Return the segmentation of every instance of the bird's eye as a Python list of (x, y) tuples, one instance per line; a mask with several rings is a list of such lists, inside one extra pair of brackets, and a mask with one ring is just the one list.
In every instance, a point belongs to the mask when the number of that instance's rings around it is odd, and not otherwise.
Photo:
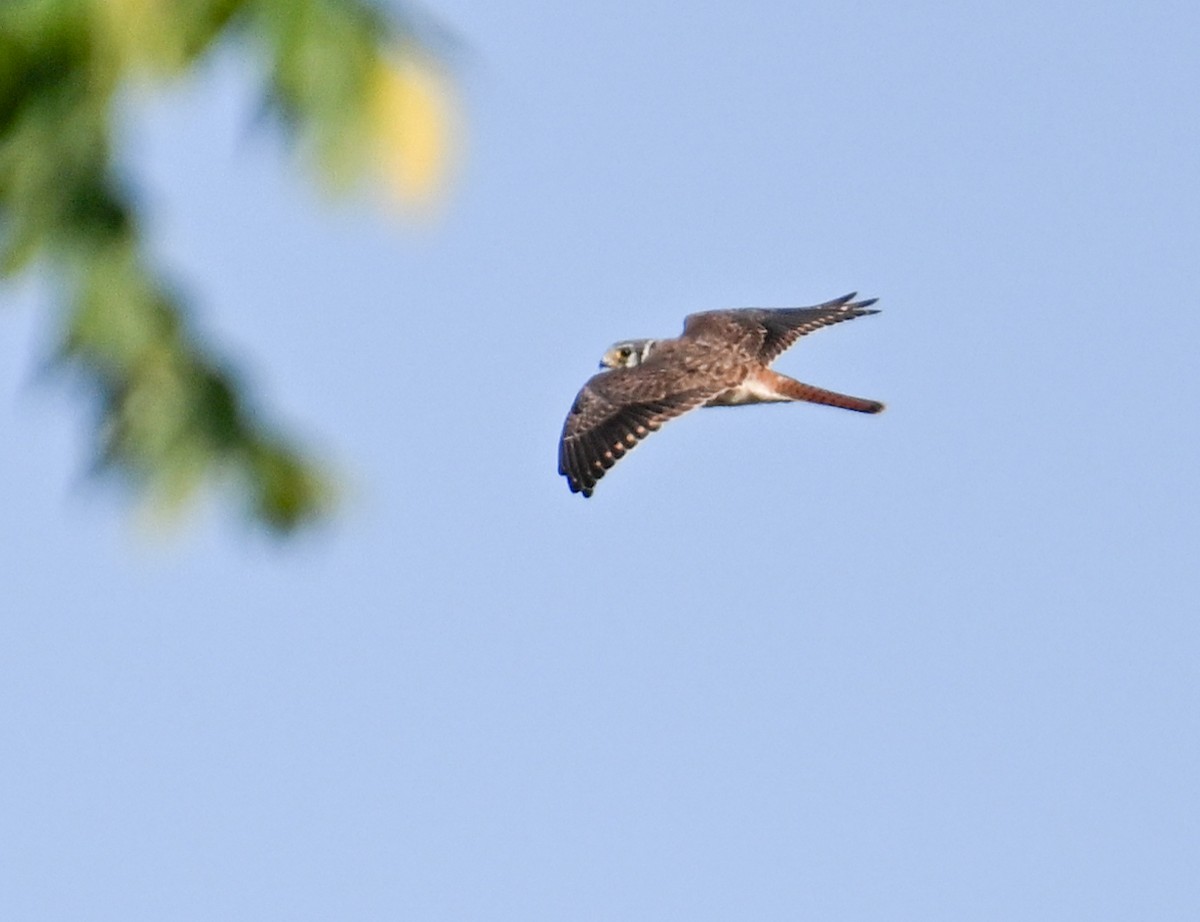
[(623, 347), (619, 350), (619, 354), (621, 358), (628, 358), (631, 354), (631, 348), (627, 346)]

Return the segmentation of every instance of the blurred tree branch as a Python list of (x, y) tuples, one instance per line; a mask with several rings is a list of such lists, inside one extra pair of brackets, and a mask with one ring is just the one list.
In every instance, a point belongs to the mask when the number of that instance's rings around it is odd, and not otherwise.
[(149, 263), (130, 189), (113, 159), (116, 96), (129, 81), (165, 81), (187, 72), (222, 39), (236, 33), (260, 50), (266, 63), (265, 101), (304, 152), (339, 186), (375, 168), (399, 198), (417, 204), (437, 191), (447, 153), (447, 106), (438, 76), (406, 25), (389, 20), (371, 0), (6, 0), (0, 8), (0, 277), (16, 275), (34, 263), (49, 267), (62, 300), (58, 363), (82, 375), (97, 392), (96, 453), (101, 468), (124, 476), (139, 492), (159, 501), (180, 502), (206, 483), (234, 486), (254, 520), (285, 533), (324, 512), (332, 496), (326, 476), (260, 415), (238, 377), (192, 327), (179, 294)]

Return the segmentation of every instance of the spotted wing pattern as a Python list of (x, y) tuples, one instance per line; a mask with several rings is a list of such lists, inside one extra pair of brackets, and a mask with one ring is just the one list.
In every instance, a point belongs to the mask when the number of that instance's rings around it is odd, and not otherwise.
[(750, 308), (710, 312), (691, 315), (685, 320), (684, 336), (704, 335), (720, 320), (744, 325), (748, 335), (754, 335), (757, 341), (757, 360), (767, 366), (803, 336), (820, 328), (862, 316), (879, 313), (869, 307), (878, 299), (854, 302), (857, 293), (849, 294), (814, 307), (772, 309)]
[(649, 364), (630, 368), (620, 368), (594, 376), (579, 393), (565, 422), (559, 449), (559, 473), (566, 476), (571, 490), (589, 497), (600, 478), (622, 457), (650, 433), (658, 430), (665, 422), (702, 405), (723, 387), (693, 386), (678, 390), (674, 385), (681, 383), (674, 377)]

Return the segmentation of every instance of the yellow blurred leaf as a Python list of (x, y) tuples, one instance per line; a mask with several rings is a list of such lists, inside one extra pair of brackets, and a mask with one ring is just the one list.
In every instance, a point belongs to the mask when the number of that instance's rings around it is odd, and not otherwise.
[(381, 62), (372, 76), (368, 108), (369, 126), (378, 170), (389, 189), (401, 203), (412, 206), (431, 205), (442, 193), (454, 153), (456, 124), (455, 110), (448, 82), (434, 64), (410, 49)]

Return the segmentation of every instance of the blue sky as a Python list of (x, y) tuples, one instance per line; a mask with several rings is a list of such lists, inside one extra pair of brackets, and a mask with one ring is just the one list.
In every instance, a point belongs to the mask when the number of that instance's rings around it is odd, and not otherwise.
[[(166, 531), (85, 478), (84, 414), (65, 388), (36, 374), (51, 328), (36, 284), (6, 288), (0, 326), (3, 615), (0, 629), (0, 917), (16, 919), (1195, 919), (1200, 911), (1200, 630), (1197, 626), (1200, 283), (1199, 9), (1184, 3), (785, 4), (494, 4), (455, 0), (430, 8), (468, 43), (460, 68), (468, 152), (440, 221), (406, 224), (363, 200), (331, 202), (270, 133), (254, 129), (253, 69), (230, 48), (193, 81), (134, 106), (126, 138), (158, 255), (279, 416), (343, 473), (345, 503), (329, 528), (277, 548), (214, 502)], [(814, 334), (778, 362), (799, 379), (888, 402), (879, 418), (802, 405), (697, 412), (671, 424), (611, 471), (588, 502), (569, 494), (554, 465), (561, 419), (607, 344), (624, 337), (674, 335), (687, 312), (722, 306), (811, 304), (856, 288), (884, 313)]]

